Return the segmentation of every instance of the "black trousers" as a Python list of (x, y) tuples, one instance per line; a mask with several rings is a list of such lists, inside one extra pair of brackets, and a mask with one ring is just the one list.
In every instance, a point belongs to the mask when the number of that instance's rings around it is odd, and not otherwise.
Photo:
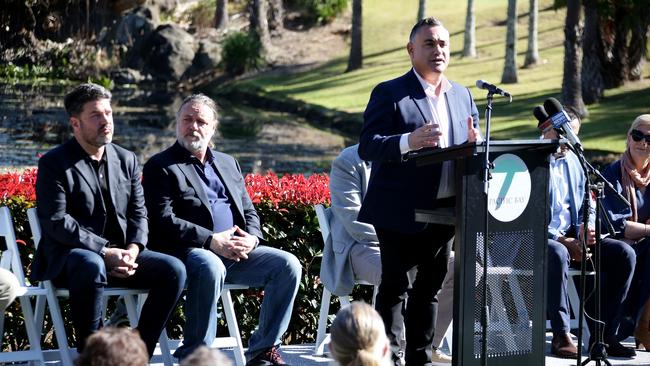
[(399, 337), (404, 326), (406, 338), (405, 359), (408, 366), (431, 364), (432, 346), (438, 302), (437, 296), (447, 271), (447, 263), (451, 247), (450, 240), (454, 235), (454, 227), (450, 226), (429, 224), (424, 231), (416, 233), (402, 233), (377, 228), (377, 233), (380, 244), (382, 271), (382, 276), (376, 301), (376, 308), (384, 322), (395, 361), (399, 348)]
[(74, 248), (68, 256), (63, 271), (53, 282), (55, 286), (69, 288), (71, 315), (76, 334), (76, 345), (79, 352), (83, 351), (87, 337), (102, 327), (102, 297), (104, 286), (115, 286), (149, 290), (149, 294), (143, 306), (137, 329), (147, 348), (150, 357), (152, 356), (158, 339), (184, 287), (186, 276), (184, 264), (175, 257), (149, 250), (142, 251), (136, 259), (138, 266), (134, 275), (124, 279), (108, 276), (106, 270), (103, 259), (96, 253), (86, 249)]

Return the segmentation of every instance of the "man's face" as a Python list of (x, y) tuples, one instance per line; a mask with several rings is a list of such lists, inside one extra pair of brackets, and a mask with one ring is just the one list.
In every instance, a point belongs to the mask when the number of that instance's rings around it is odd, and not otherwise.
[(177, 119), (177, 139), (181, 145), (191, 152), (204, 151), (206, 150), (210, 141), (214, 134), (217, 123), (213, 112), (207, 105), (200, 103), (187, 103), (180, 109)]
[(88, 102), (83, 105), (82, 112), (77, 116), (70, 117), (70, 121), (73, 128), (73, 132), (75, 136), (80, 143), (90, 145), (97, 148), (101, 147), (111, 142), (113, 137), (114, 127), (112, 114), (112, 110), (109, 99), (100, 99)]
[(423, 77), (432, 73), (442, 74), (448, 66), (450, 54), (450, 37), (449, 33), (444, 27), (440, 26), (430, 27), (424, 26), (419, 28), (415, 35), (415, 39), (406, 46), (411, 59), (412, 64), (416, 71)]

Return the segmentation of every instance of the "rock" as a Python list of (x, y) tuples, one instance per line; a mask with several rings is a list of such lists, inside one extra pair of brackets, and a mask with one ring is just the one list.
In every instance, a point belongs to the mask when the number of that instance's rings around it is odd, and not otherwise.
[(193, 37), (179, 26), (174, 24), (166, 24), (160, 26), (149, 36), (142, 49), (142, 57), (145, 64), (145, 70), (151, 73), (153, 77), (161, 80), (172, 81), (179, 81), (188, 68), (192, 65), (198, 46)]
[(173, 12), (178, 5), (178, 0), (147, 0), (147, 4), (150, 4), (157, 7), (163, 12), (169, 13)]
[(110, 76), (114, 83), (119, 85), (128, 84), (136, 84), (146, 79), (139, 71), (133, 69), (127, 68), (121, 68), (116, 70), (112, 71)]
[(191, 66), (182, 77), (185, 79), (197, 75), (206, 71), (216, 69), (221, 61), (221, 45), (208, 39), (203, 39), (199, 41), (199, 47), (196, 53)]

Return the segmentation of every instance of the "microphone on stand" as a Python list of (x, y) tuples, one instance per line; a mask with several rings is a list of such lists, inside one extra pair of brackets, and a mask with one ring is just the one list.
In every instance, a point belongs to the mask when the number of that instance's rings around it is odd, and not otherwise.
[(512, 101), (512, 95), (506, 91), (500, 88), (495, 85), (491, 84), (484, 80), (477, 80), (476, 83), (476, 87), (480, 89), (486, 90), (493, 94), (496, 94), (509, 98), (510, 102)]
[(564, 110), (560, 102), (554, 98), (548, 98), (544, 103), (544, 110), (550, 115), (549, 119), (553, 125), (553, 127), (569, 141), (570, 145), (578, 151), (583, 152), (583, 149), (580, 140), (571, 127), (571, 119)]
[(540, 129), (542, 133), (545, 133), (548, 129), (553, 127), (548, 114), (544, 108), (543, 106), (539, 105), (533, 109), (533, 113), (535, 117), (538, 121), (538, 129)]

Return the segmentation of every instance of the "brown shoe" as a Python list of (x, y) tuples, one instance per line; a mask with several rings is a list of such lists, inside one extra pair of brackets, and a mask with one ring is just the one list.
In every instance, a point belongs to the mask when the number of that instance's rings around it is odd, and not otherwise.
[(554, 334), (551, 343), (551, 353), (556, 356), (562, 358), (577, 358), (577, 348), (572, 341), (570, 336), (567, 332), (562, 334)]

